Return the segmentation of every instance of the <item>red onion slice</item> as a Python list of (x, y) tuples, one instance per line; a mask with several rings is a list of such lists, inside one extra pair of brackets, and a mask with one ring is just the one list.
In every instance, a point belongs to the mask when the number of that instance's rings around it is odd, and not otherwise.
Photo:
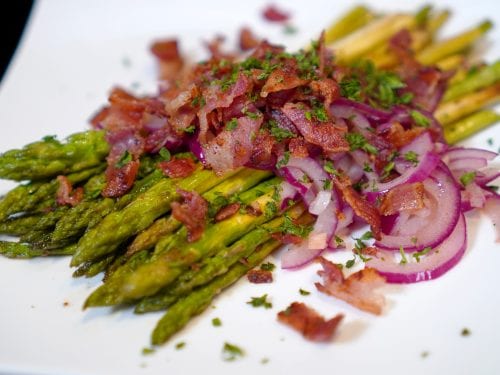
[(483, 159), (490, 161), (494, 159), (498, 154), (492, 151), (482, 149), (472, 148), (453, 147), (451, 148), (443, 154), (443, 159), (451, 161), (458, 159), (478, 158)]
[(453, 230), (456, 225), (460, 212), (461, 195), (459, 187), (444, 164), (434, 170), (430, 177), (423, 182), (426, 194), (426, 198), (430, 212), (420, 210), (418, 211), (426, 214), (423, 217), (417, 218), (410, 223), (411, 218), (407, 220), (405, 225), (400, 225), (396, 224), (389, 235), (383, 234), (381, 240), (376, 242), (376, 246), (383, 249), (392, 250), (399, 250), (401, 245), (406, 252), (412, 252), (419, 251), (427, 247), (433, 247), (437, 246), (447, 238)]
[(477, 171), (476, 174), (475, 181), (479, 186), (484, 187), (489, 183), (500, 177), (500, 170), (492, 168), (487, 168), (480, 171)]
[(447, 163), (448, 166), (451, 171), (455, 171), (459, 170), (465, 172), (471, 171), (475, 171), (484, 167), (487, 166), (487, 160), (483, 158), (458, 158), (452, 160)]
[(444, 274), (459, 262), (465, 252), (467, 241), (465, 220), (463, 214), (460, 214), (458, 221), (452, 232), (438, 247), (433, 249), (426, 254), (421, 256), (418, 263), (415, 257), (408, 254), (405, 256), (407, 260), (407, 264), (401, 264), (400, 260), (396, 260), (395, 253), (382, 250), (378, 251), (376, 256), (367, 261), (366, 265), (377, 270), (385, 277), (387, 282), (392, 283), (413, 283), (435, 279)]

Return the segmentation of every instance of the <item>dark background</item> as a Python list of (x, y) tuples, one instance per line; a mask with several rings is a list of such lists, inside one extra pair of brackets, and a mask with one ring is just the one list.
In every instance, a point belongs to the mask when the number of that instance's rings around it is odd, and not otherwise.
[(0, 58), (0, 81), (1, 81), (10, 60), (15, 51), (32, 7), (33, 1), (31, 0), (16, 0), (14, 1), (4, 1), (0, 7), (0, 33), (1, 37)]

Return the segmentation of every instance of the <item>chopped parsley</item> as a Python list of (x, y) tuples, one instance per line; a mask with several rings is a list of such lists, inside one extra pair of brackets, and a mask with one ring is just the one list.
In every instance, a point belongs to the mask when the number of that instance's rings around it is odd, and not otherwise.
[(326, 179), (324, 180), (323, 181), (323, 190), (330, 190), (332, 187), (332, 181), (330, 179)]
[(118, 168), (122, 168), (123, 167), (132, 161), (132, 155), (129, 151), (125, 151), (116, 164), (117, 169)]
[(334, 238), (336, 246), (339, 247), (344, 245), (344, 240), (338, 236), (336, 234)]
[(283, 222), (279, 228), (278, 231), (284, 234), (290, 234), (298, 236), (302, 238), (306, 238), (312, 230), (312, 226), (300, 225), (298, 225), (294, 223), (292, 218), (286, 213), (285, 213)]
[(339, 174), (338, 170), (334, 168), (333, 163), (332, 161), (328, 160), (326, 160), (323, 167), (324, 171), (330, 174), (335, 176), (339, 176)]
[(199, 96), (197, 96), (192, 100), (191, 105), (193, 107), (203, 107), (206, 103), (206, 102), (205, 98), (201, 95)]
[(354, 78), (347, 78), (349, 79), (344, 79), (340, 82), (341, 96), (355, 101), (360, 101), (361, 99), (362, 86), (359, 80)]
[(269, 262), (268, 262), (261, 264), (260, 269), (265, 271), (269, 271), (272, 272), (275, 268), (276, 267), (273, 263)]
[(493, 138), (488, 138), (487, 141), (487, 143), (489, 146), (493, 146)]
[(321, 122), (325, 122), (329, 120), (329, 117), (324, 105), (321, 104), (316, 106), (313, 109), (312, 115), (319, 121)]
[(193, 134), (194, 133), (196, 129), (195, 125), (191, 125), (186, 128), (182, 130), (184, 131), (184, 132), (189, 134)]
[(345, 267), (349, 269), (350, 268), (352, 268), (355, 264), (356, 260), (356, 256), (354, 256), (354, 258), (347, 261), (345, 265)]
[(474, 180), (476, 176), (476, 172), (472, 171), (471, 172), (467, 172), (461, 175), (460, 177), (460, 181), (464, 187), (465, 186), (466, 186)]
[(415, 110), (411, 110), (410, 112), (410, 116), (411, 116), (415, 124), (416, 125), (421, 127), (428, 128), (430, 124), (430, 122), (429, 118), (424, 115), (419, 111)]
[(463, 328), (461, 332), (461, 336), (465, 337), (470, 336), (471, 333), (469, 329), (467, 328)]
[(399, 251), (401, 255), (400, 265), (401, 264), (407, 264), (408, 262), (407, 258), (402, 245), (400, 245)]
[(274, 120), (270, 120), (267, 122), (267, 126), (269, 130), (271, 135), (275, 138), (277, 142), (281, 143), (284, 139), (293, 138), (295, 137), (295, 134), (291, 131), (290, 130), (279, 127), (278, 123)]
[(391, 161), (385, 165), (382, 171), (381, 178), (383, 180), (387, 178), (388, 177), (395, 167), (395, 162), (393, 161)]
[(263, 308), (268, 309), (272, 308), (272, 303), (271, 303), (267, 301), (267, 294), (262, 295), (264, 296), (258, 297), (251, 297), (251, 300), (246, 303), (249, 304), (254, 307), (265, 307)]
[(163, 160), (164, 161), (170, 161), (171, 157), (171, 153), (170, 152), (167, 148), (163, 147), (162, 147), (159, 152), (159, 154)]
[(288, 151), (284, 152), (283, 156), (281, 159), (280, 158), (276, 164), (276, 168), (278, 169), (288, 164), (290, 157), (290, 153), (291, 152)]
[(403, 157), (405, 160), (410, 162), (414, 164), (415, 165), (417, 165), (419, 161), (418, 156), (419, 156), (416, 152), (412, 151), (409, 151), (403, 155)]
[(300, 287), (299, 292), (302, 296), (306, 296), (310, 295), (310, 292), (301, 288)]
[(275, 202), (274, 201), (270, 201), (266, 203), (265, 207), (264, 214), (267, 219), (273, 218), (277, 213), (278, 212), (278, 208)]
[(145, 355), (149, 355), (154, 353), (155, 351), (155, 349), (154, 348), (146, 347), (142, 349), (142, 354)]
[(225, 129), (229, 131), (232, 131), (237, 128), (238, 124), (238, 122), (237, 118), (233, 118), (225, 124)]
[(417, 260), (415, 261), (420, 262), (420, 257), (428, 253), (433, 249), (430, 247), (425, 247), (425, 248), (418, 252), (413, 253), (412, 256)]
[(372, 145), (368, 143), (368, 142), (364, 136), (358, 133), (353, 133), (349, 132), (351, 133), (346, 133), (345, 138), (349, 144), (351, 152), (356, 150), (361, 149), (371, 154), (377, 154), (378, 150)]
[(184, 342), (179, 342), (175, 345), (175, 349), (178, 350), (183, 349), (185, 347), (186, 343)]
[(228, 361), (234, 361), (244, 356), (244, 351), (239, 347), (233, 344), (231, 344), (227, 342), (225, 342), (222, 350), (223, 360)]
[(312, 113), (310, 111), (306, 111), (305, 113), (304, 111), (304, 115), (307, 120), (310, 121), (312, 120)]
[(373, 170), (371, 166), (366, 162), (365, 162), (363, 167), (363, 171), (368, 172), (373, 172)]
[(294, 26), (289, 24), (286, 24), (283, 28), (283, 33), (288, 35), (292, 35), (297, 33), (298, 29)]
[(221, 320), (219, 320), (221, 319), (217, 317), (212, 319), (212, 325), (215, 327), (220, 327), (222, 324)]

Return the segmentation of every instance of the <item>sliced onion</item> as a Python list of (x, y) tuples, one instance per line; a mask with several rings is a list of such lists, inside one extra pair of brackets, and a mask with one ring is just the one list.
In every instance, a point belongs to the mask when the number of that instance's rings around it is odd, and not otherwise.
[(390, 181), (385, 183), (369, 182), (369, 186), (365, 189), (365, 193), (371, 191), (381, 193), (385, 192), (401, 184), (408, 183), (420, 182), (426, 179), (436, 168), (440, 161), (439, 156), (432, 152), (430, 152), (421, 156), (417, 166), (410, 166), (398, 177)]
[(400, 149), (400, 154), (403, 155), (411, 151), (415, 152), (418, 155), (423, 155), (434, 150), (434, 144), (431, 137), (429, 132), (424, 132), (418, 136), (411, 141)]
[(487, 165), (487, 160), (483, 158), (459, 158), (451, 160), (447, 164), (451, 171), (459, 170), (464, 172), (475, 171), (484, 167)]
[(290, 158), (287, 164), (287, 167), (297, 168), (306, 174), (312, 181), (318, 191), (322, 190), (323, 185), (324, 181), (330, 179), (328, 175), (317, 161), (309, 157), (305, 158), (290, 157)]
[(480, 158), (489, 161), (493, 160), (498, 154), (494, 152), (487, 150), (472, 148), (453, 147), (451, 148), (443, 154), (443, 159), (451, 161), (457, 159)]
[(300, 194), (304, 196), (310, 188), (311, 184), (303, 182), (303, 176), (306, 174), (299, 169), (292, 167), (284, 167), (279, 170), (279, 173), (284, 177), (287, 182), (297, 189)]
[(455, 266), (462, 257), (465, 252), (467, 240), (466, 231), (466, 224), (463, 214), (460, 214), (457, 223), (452, 232), (440, 245), (421, 257), (418, 263), (413, 256), (406, 255), (408, 263), (402, 264), (394, 258), (394, 252), (380, 250), (376, 257), (372, 257), (366, 264), (369, 267), (375, 268), (385, 277), (387, 282), (392, 283), (414, 283), (434, 279), (442, 275)]
[(490, 218), (496, 231), (496, 242), (500, 242), (500, 196), (494, 195), (487, 200), (484, 206), (484, 211)]
[(316, 196), (310, 204), (309, 207), (309, 212), (314, 215), (318, 215), (322, 213), (326, 208), (330, 202), (331, 198), (331, 191), (329, 191), (321, 190)]
[(489, 183), (495, 180), (496, 178), (500, 177), (500, 170), (492, 168), (487, 168), (476, 172), (475, 181), (479, 186), (484, 187)]
[(286, 209), (290, 200), (295, 200), (298, 193), (296, 188), (292, 185), (286, 181), (283, 181), (280, 186), (280, 192), (281, 210), (282, 210)]
[(410, 223), (410, 218), (403, 226), (397, 223), (389, 235), (383, 234), (380, 240), (376, 242), (376, 246), (383, 249), (392, 250), (399, 250), (401, 245), (405, 251), (410, 252), (418, 251), (424, 248), (437, 246), (447, 238), (453, 230), (456, 225), (460, 212), (460, 205), (461, 199), (459, 187), (444, 164), (440, 164), (442, 165), (435, 169), (429, 178), (423, 181), (424, 187), (426, 194), (426, 208), (431, 211), (418, 210), (426, 215), (416, 218)]
[(392, 113), (381, 110), (376, 109), (368, 105), (358, 102), (343, 98), (339, 98), (332, 103), (334, 105), (341, 105), (353, 108), (370, 120), (376, 121), (377, 123), (386, 122), (392, 117)]

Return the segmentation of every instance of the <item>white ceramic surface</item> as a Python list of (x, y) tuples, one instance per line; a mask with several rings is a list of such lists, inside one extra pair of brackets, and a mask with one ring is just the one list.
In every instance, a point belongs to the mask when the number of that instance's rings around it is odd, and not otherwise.
[[(213, 307), (194, 320), (168, 344), (147, 357), (141, 349), (148, 346), (150, 332), (161, 314), (135, 316), (128, 310), (97, 309), (83, 312), (81, 306), (87, 294), (99, 284), (100, 278), (72, 280), (67, 258), (25, 261), (0, 258), (0, 374), (93, 374), (292, 374), (313, 373), (349, 374), (500, 374), (497, 341), (500, 337), (500, 300), (498, 290), (500, 283), (500, 245), (495, 243), (491, 223), (479, 215), (469, 215), (469, 249), (460, 264), (439, 280), (409, 286), (390, 286), (385, 289), (388, 305), (382, 317), (375, 317), (357, 310), (342, 302), (315, 292), (317, 264), (296, 272), (275, 271), (275, 283), (268, 285), (253, 285), (243, 280), (217, 298)], [(36, 4), (22, 42), (0, 87), (0, 152), (54, 133), (61, 137), (85, 128), (89, 117), (104, 103), (111, 87), (116, 84), (142, 93), (155, 90), (155, 63), (147, 49), (152, 39), (167, 36), (179, 36), (184, 51), (194, 58), (203, 57), (201, 43), (217, 33), (226, 34), (230, 46), (238, 28), (245, 23), (259, 34), (295, 49), (318, 35), (321, 29), (350, 6), (351, 1), (282, 1), (280, 6), (293, 12), (292, 22), (299, 33), (285, 36), (282, 26), (265, 23), (259, 13), (267, 1), (171, 1), (97, 0), (83, 1), (46, 0)], [(276, 313), (295, 300), (306, 302), (328, 317), (342, 312), (347, 316), (333, 342), (326, 344), (309, 343), (295, 332), (276, 322)], [(500, 7), (493, 0), (459, 1), (437, 1), (454, 10), (455, 15), (443, 31), (448, 34), (490, 17), (500, 25)], [(500, 147), (500, 125), (469, 139), (468, 144), (496, 150)], [(365, 0), (381, 10), (415, 9), (422, 3), (413, 1)], [(225, 341), (236, 344), (245, 350), (246, 356), (237, 362), (223, 362), (220, 352)], [(246, 304), (250, 297), (268, 293), (273, 304), (272, 310), (255, 309)], [(500, 26), (490, 33), (488, 60), (500, 57)], [(222, 327), (212, 327), (211, 320), (215, 317), (221, 318)], [(14, 184), (1, 181), (0, 191), (4, 192)], [(300, 296), (299, 287), (311, 291), (311, 296)], [(464, 326), (472, 332), (467, 338), (460, 335)], [(187, 343), (181, 351), (174, 348), (177, 342)], [(487, 145), (487, 138), (494, 138), (493, 146)]]

